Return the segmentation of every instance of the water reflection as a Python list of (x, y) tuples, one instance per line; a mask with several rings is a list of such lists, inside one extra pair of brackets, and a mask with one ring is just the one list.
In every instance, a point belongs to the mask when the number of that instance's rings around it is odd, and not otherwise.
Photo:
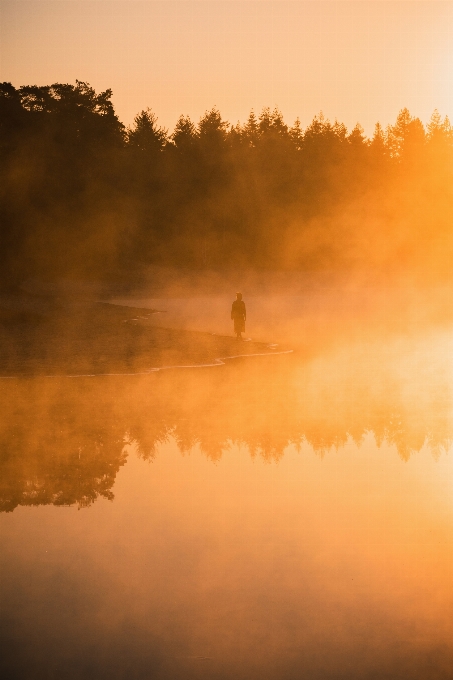
[(110, 376), (74, 379), (23, 378), (3, 381), (0, 399), (0, 532), (2, 547), (0, 554), (0, 670), (7, 679), (130, 680), (301, 680), (369, 679), (450, 680), (452, 667), (453, 479), (449, 449), (453, 431), (451, 341), (447, 330), (426, 335), (351, 342), (315, 353), (241, 359), (216, 368), (168, 371), (144, 376)]
[(392, 344), (350, 348), (311, 361), (300, 354), (238, 360), (220, 368), (169, 371), (145, 376), (106, 376), (94, 378), (38, 378), (3, 381), (0, 399), (0, 510), (9, 512), (19, 505), (39, 505), (43, 504), (88, 506), (98, 497), (113, 499), (112, 489), (117, 474), (127, 459), (126, 444), (133, 443), (140, 457), (146, 460), (154, 459), (158, 446), (172, 438), (183, 455), (197, 446), (211, 461), (219, 461), (234, 445), (240, 445), (253, 457), (257, 456), (267, 461), (280, 461), (288, 446), (307, 443), (315, 454), (322, 457), (331, 449), (344, 446), (351, 438), (358, 446), (370, 432), (378, 445), (392, 445), (403, 461), (424, 447), (436, 457), (449, 449), (453, 431), (448, 334), (444, 333), (415, 343), (399, 340)]

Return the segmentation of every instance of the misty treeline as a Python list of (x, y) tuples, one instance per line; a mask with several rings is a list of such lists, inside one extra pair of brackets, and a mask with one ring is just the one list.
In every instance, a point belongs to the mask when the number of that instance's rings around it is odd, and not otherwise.
[(395, 124), (384, 129), (377, 123), (372, 139), (366, 138), (359, 123), (351, 130), (318, 114), (304, 130), (298, 120), (290, 127), (277, 109), (251, 113), (243, 124), (230, 125), (216, 108), (207, 111), (197, 123), (182, 115), (171, 132), (161, 127), (155, 114), (148, 108), (137, 115), (131, 129), (124, 126), (114, 112), (111, 89), (98, 94), (85, 82), (14, 88), (10, 83), (0, 84), (1, 262), (2, 282), (15, 285), (26, 278), (81, 276), (94, 279), (133, 280), (151, 264), (200, 269), (253, 268), (347, 273), (361, 271), (387, 276), (410, 273), (429, 280), (449, 277), (453, 247), (453, 131), (449, 122), (435, 111), (426, 127), (405, 108), (398, 114)]

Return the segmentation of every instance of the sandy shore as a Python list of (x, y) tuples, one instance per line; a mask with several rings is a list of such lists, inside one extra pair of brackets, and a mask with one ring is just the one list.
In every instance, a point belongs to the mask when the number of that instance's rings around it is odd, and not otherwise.
[(75, 375), (146, 372), (154, 368), (174, 366), (191, 366), (211, 364), (225, 357), (271, 353), (285, 348), (271, 348), (267, 344), (250, 341), (238, 342), (235, 337), (219, 336), (208, 333), (171, 329), (148, 323), (153, 310), (72, 299), (63, 301), (29, 300), (23, 299), (0, 303), (0, 376), (35, 375)]

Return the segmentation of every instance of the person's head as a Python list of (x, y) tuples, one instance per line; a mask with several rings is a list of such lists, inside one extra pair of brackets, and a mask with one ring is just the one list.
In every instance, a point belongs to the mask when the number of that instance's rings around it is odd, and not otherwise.
[(242, 300), (242, 293), (238, 292), (237, 291), (236, 296), (237, 300)]

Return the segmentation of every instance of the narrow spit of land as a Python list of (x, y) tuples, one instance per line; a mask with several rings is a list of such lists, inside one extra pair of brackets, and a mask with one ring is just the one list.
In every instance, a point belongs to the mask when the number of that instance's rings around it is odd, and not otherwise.
[(155, 310), (136, 308), (83, 300), (29, 300), (22, 298), (14, 300), (0, 301), (0, 376), (55, 375), (80, 375), (145, 372), (155, 368), (175, 366), (192, 366), (212, 364), (219, 358), (267, 353), (271, 354), (274, 350), (264, 343), (250, 342), (238, 342), (235, 337), (219, 336), (208, 333), (170, 329), (150, 324), (150, 320)]

